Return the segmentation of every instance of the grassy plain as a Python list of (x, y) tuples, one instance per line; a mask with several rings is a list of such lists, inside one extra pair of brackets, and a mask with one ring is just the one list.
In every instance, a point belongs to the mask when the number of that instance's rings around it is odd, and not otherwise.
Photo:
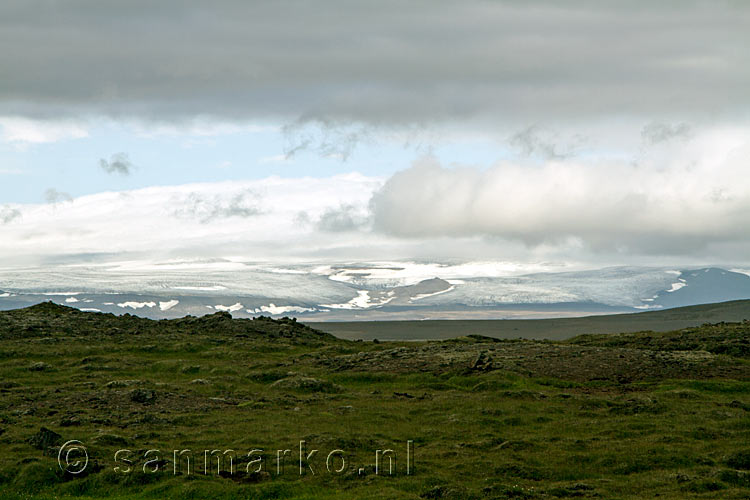
[[(706, 498), (739, 499), (750, 495), (750, 324), (741, 322), (699, 326), (672, 332), (580, 336), (566, 341), (498, 340), (456, 330), (454, 339), (438, 342), (358, 342), (339, 339), (290, 320), (233, 320), (227, 313), (165, 321), (83, 312), (49, 303), (0, 314), (0, 497), (14, 499), (101, 498), (393, 499), (552, 498)], [(89, 464), (77, 475), (84, 456), (61, 446), (76, 439), (86, 448)], [(206, 470), (204, 449), (223, 455), (219, 470), (214, 457)], [(299, 468), (300, 440), (306, 451), (320, 450)], [(175, 470), (173, 450), (186, 451)], [(387, 452), (375, 472), (377, 449)], [(395, 470), (389, 475), (387, 456), (395, 457)]]

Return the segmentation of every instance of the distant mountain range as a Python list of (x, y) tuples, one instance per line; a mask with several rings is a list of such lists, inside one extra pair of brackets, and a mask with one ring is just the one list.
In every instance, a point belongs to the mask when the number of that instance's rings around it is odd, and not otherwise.
[(199, 316), (225, 310), (237, 317), (270, 316), (295, 316), (308, 321), (345, 321), (391, 319), (509, 319), (566, 317), (654, 310), (750, 298), (750, 276), (747, 271), (714, 267), (686, 269), (619, 267), (580, 271), (526, 273), (490, 263), (457, 264), (401, 263), (396, 262), (348, 265), (303, 265), (282, 267), (238, 262), (211, 261), (144, 264), (127, 263), (108, 266), (19, 269), (0, 271), (0, 309), (14, 309), (45, 301), (76, 307), (82, 310), (130, 314), (154, 318), (172, 318), (188, 315)]

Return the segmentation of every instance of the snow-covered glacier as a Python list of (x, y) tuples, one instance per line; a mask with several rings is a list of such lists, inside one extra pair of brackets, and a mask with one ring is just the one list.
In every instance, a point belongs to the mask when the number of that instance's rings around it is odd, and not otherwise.
[(134, 314), (157, 318), (197, 315), (226, 311), (240, 317), (289, 315), (314, 320), (381, 319), (391, 314), (401, 319), (421, 319), (429, 317), (535, 317), (623, 312), (750, 298), (750, 276), (744, 271), (712, 267), (680, 268), (646, 267), (610, 267), (599, 269), (561, 269), (540, 265), (522, 265), (504, 262), (472, 262), (448, 263), (404, 261), (344, 263), (267, 263), (236, 260), (214, 259), (153, 262), (130, 261), (106, 264), (0, 269), (0, 309), (11, 309), (47, 300), (90, 311)]

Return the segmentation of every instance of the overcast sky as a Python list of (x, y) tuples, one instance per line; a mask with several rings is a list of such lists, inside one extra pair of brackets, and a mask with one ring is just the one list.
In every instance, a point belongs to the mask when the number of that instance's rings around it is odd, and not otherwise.
[(750, 3), (738, 1), (391, 2), (323, 1), (184, 1), (6, 0), (0, 3), (0, 257), (6, 262), (61, 262), (83, 256), (95, 260), (147, 255), (189, 258), (235, 256), (261, 260), (433, 259), (574, 262), (581, 265), (709, 263), (745, 264), (750, 256)]

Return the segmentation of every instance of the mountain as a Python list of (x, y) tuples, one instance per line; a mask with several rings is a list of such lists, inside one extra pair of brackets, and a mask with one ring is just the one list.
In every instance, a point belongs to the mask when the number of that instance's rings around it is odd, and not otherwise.
[(14, 309), (48, 301), (92, 312), (128, 313), (156, 319), (197, 316), (228, 311), (234, 316), (249, 318), (261, 315), (276, 317), (293, 316), (309, 321), (414, 320), (437, 319), (507, 319), (573, 317), (654, 310), (750, 298), (750, 275), (719, 267), (675, 269), (671, 268), (622, 267), (556, 272), (528, 272), (497, 263), (458, 263), (447, 264), (404, 262), (278, 266), (243, 262), (207, 261), (203, 262), (133, 263), (91, 267), (79, 266), (6, 270), (0, 274), (0, 310)]
[(683, 271), (669, 290), (659, 293), (654, 300), (654, 304), (667, 308), (715, 302), (720, 302), (750, 297), (750, 276), (740, 273), (728, 271), (720, 268), (704, 268), (706, 269), (689, 270)]

